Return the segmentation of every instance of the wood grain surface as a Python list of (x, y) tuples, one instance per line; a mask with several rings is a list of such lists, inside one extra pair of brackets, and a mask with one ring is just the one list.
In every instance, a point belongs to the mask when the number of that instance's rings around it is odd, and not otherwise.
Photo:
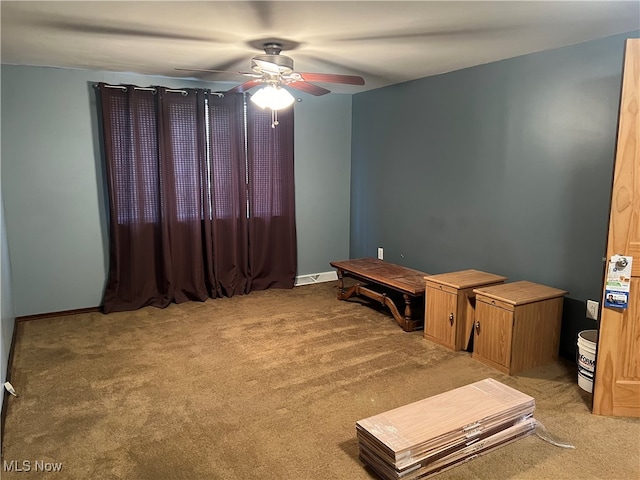
[(472, 438), (481, 437), (483, 433), (501, 426), (512, 426), (515, 420), (532, 414), (535, 408), (535, 399), (501, 383), (489, 378), (388, 411), (356, 422), (356, 430), (360, 443), (396, 469), (401, 470), (419, 462), (440, 457), (443, 450), (461, 448)]

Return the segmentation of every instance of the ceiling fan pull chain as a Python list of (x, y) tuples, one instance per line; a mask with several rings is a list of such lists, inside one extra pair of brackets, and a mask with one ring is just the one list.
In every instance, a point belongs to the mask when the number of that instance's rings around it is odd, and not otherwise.
[(271, 127), (274, 128), (279, 124), (277, 117), (277, 110), (271, 110), (272, 122), (272, 123)]

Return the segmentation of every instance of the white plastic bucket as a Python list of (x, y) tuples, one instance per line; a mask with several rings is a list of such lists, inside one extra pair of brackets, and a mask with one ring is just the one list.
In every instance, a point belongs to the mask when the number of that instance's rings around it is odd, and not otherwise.
[(577, 354), (578, 374), (578, 385), (584, 390), (590, 393), (593, 391), (593, 380), (595, 369), (595, 360), (597, 345), (597, 340), (598, 330), (586, 330), (579, 333), (577, 342), (578, 350)]

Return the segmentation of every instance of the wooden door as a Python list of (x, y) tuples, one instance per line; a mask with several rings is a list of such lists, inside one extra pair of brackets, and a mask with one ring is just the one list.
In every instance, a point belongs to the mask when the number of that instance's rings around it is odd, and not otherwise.
[(426, 292), (425, 322), (424, 329), (425, 337), (436, 342), (455, 349), (456, 343), (457, 303), (457, 295), (434, 288), (427, 287)]
[(597, 351), (593, 404), (594, 414), (640, 417), (640, 112), (640, 39), (628, 39), (626, 48), (617, 145), (607, 247), (607, 259), (616, 254), (633, 256), (631, 287), (627, 310), (611, 308), (602, 308)]
[(477, 300), (476, 305), (476, 326), (474, 336), (473, 357), (496, 368), (497, 368), (505, 373), (509, 373), (511, 358), (511, 354), (513, 327), (513, 312), (487, 303), (481, 300)]

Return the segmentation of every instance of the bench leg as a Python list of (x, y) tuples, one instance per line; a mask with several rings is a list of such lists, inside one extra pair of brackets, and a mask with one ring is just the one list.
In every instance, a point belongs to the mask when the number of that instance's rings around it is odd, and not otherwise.
[(344, 288), (344, 274), (342, 270), (341, 269), (337, 269), (338, 285), (337, 298), (342, 301), (342, 296)]
[[(407, 332), (413, 331), (419, 329), (422, 324), (421, 321), (412, 319), (411, 304), (412, 298), (408, 295), (403, 294), (405, 305), (404, 317), (401, 313), (394, 301), (384, 293), (380, 293), (360, 285), (355, 285), (353, 293), (367, 297), (380, 302), (384, 306), (388, 307), (392, 315), (400, 327)], [(346, 293), (352, 293), (350, 288)]]
[(419, 329), (422, 325), (423, 321), (413, 319), (412, 304), (413, 297), (412, 297), (407, 294), (403, 294), (405, 305), (403, 323), (404, 324), (400, 326), (407, 332), (412, 331)]
[(412, 317), (411, 302), (411, 298), (408, 294), (403, 294), (403, 296), (405, 303), (404, 317), (407, 322), (411, 321)]
[(355, 294), (357, 294), (357, 285), (353, 286), (349, 288), (344, 288), (344, 271), (339, 269), (337, 271), (338, 281), (337, 300), (345, 300), (351, 297)]
[(344, 270), (337, 268), (338, 285), (337, 296), (338, 300), (346, 300), (355, 295), (361, 295), (380, 302), (384, 306), (388, 307), (395, 320), (402, 329), (408, 332), (419, 329), (422, 325), (422, 321), (413, 319), (412, 304), (413, 298), (407, 294), (403, 294), (404, 304), (404, 315), (401, 314), (399, 308), (392, 299), (385, 294), (374, 291), (358, 283), (348, 288), (344, 288)]

